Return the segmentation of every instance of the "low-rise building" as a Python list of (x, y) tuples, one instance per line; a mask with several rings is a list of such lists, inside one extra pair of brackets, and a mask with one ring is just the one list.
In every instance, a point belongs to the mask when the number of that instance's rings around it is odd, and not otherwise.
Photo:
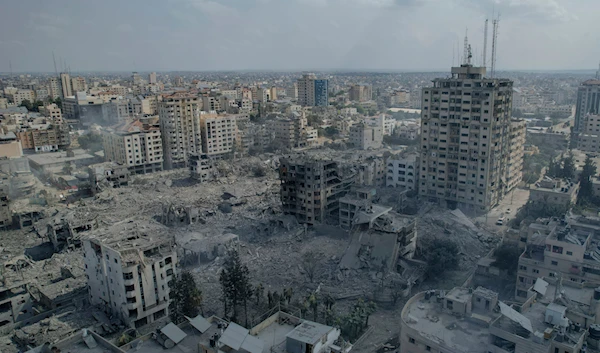
[(214, 167), (214, 161), (211, 157), (206, 154), (191, 154), (189, 160), (189, 164), (190, 174), (191, 178), (200, 182), (204, 182), (215, 179), (216, 171)]
[(135, 222), (117, 224), (110, 227), (97, 230), (83, 241), (85, 267), (88, 280), (89, 301), (93, 305), (98, 305), (111, 315), (120, 319), (127, 325), (133, 328), (138, 328), (169, 315), (170, 290), (169, 285), (175, 276), (177, 257), (173, 238), (163, 229), (150, 229), (154, 226), (148, 224), (141, 226)]
[(364, 123), (357, 123), (359, 124), (352, 125), (350, 129), (350, 143), (355, 147), (362, 150), (371, 149), (376, 149), (381, 148), (383, 141), (383, 132), (381, 126), (374, 126), (368, 125)]
[(536, 207), (542, 207), (545, 205), (564, 207), (575, 204), (579, 187), (579, 182), (573, 182), (566, 180), (545, 177), (530, 188), (529, 202)]
[(419, 155), (416, 151), (412, 153), (406, 153), (394, 156), (387, 160), (387, 171), (386, 186), (397, 187), (409, 190), (417, 190), (418, 186)]
[(470, 288), (455, 288), (449, 291), (437, 290), (422, 292), (409, 299), (402, 310), (401, 317), (400, 344), (402, 352), (426, 353), (493, 352), (537, 352), (541, 353), (568, 352), (579, 352), (585, 342), (586, 332), (571, 325), (565, 315), (566, 308), (553, 303), (547, 305), (539, 302), (534, 302), (515, 307), (507, 305), (498, 299), (498, 294), (481, 286), (474, 290)]
[(67, 126), (63, 124), (47, 123), (48, 124), (38, 125), (22, 129), (16, 133), (22, 144), (23, 149), (29, 149), (33, 150), (37, 153), (42, 152), (55, 152), (61, 149), (67, 148), (71, 143), (70, 135)]
[(23, 151), (21, 142), (18, 139), (14, 132), (9, 132), (5, 134), (0, 131), (0, 157), (19, 157), (23, 156)]

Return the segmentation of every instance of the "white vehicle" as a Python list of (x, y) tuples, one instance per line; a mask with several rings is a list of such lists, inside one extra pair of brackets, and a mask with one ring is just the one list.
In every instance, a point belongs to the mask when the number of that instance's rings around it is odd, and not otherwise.
[(501, 217), (497, 220), (496, 225), (502, 226), (504, 223), (504, 216), (499, 216)]

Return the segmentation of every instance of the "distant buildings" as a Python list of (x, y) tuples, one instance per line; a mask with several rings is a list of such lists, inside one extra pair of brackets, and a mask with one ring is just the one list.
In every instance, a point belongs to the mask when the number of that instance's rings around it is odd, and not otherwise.
[[(352, 145), (357, 148), (363, 150), (370, 149), (374, 149), (381, 148), (383, 140), (383, 129), (381, 125), (369, 125), (365, 123), (360, 123), (354, 124), (350, 127), (350, 136), (349, 140)], [(383, 124), (382, 120), (379, 124)], [(383, 119), (383, 116), (380, 118)]]
[(298, 104), (305, 106), (328, 106), (328, 79), (317, 79), (314, 74), (304, 74), (302, 78), (298, 79), (297, 85), (298, 87)]
[(315, 128), (308, 126), (308, 123), (304, 113), (292, 112), (289, 117), (279, 117), (273, 121), (272, 126), (274, 133), (274, 141), (287, 148), (301, 148), (311, 146), (317, 144), (318, 132)]
[(451, 68), (452, 77), (435, 79), (433, 87), (423, 88), (423, 101), (421, 137), (421, 171), (419, 193), (422, 198), (452, 208), (457, 207), (467, 211), (486, 212), (500, 201), (504, 196), (520, 179), (521, 170), (517, 167), (522, 163), (522, 148), (515, 145), (523, 143), (525, 126), (511, 119), (513, 83), (509, 79), (485, 78), (485, 68), (463, 65)]
[(105, 161), (110, 161), (127, 167), (131, 174), (143, 174), (155, 172), (163, 170), (163, 148), (160, 129), (157, 118), (151, 118), (144, 121), (138, 120), (127, 123), (122, 123), (112, 128), (106, 129), (102, 132)]
[(349, 97), (350, 101), (353, 101), (364, 102), (372, 100), (372, 86), (368, 85), (352, 85), (350, 88), (349, 93)]
[(582, 133), (585, 128), (585, 118), (587, 114), (597, 115), (600, 114), (600, 79), (591, 79), (593, 80), (588, 80), (582, 83), (579, 87), (577, 95), (577, 99), (575, 115), (574, 132), (577, 133)]

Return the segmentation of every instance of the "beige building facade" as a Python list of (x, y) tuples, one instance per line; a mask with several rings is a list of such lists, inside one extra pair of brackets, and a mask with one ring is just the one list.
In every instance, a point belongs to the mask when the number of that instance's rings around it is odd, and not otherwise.
[[(517, 160), (521, 152), (515, 150), (511, 158), (511, 136), (510, 132), (514, 120), (511, 119), (513, 82), (507, 79), (486, 78), (486, 68), (463, 65), (451, 69), (452, 77), (435, 79), (433, 87), (427, 87), (422, 89), (421, 136), (421, 164), (419, 192), (421, 198), (451, 208), (457, 207), (469, 212), (486, 212), (500, 201), (520, 177), (510, 175), (512, 163), (514, 172), (522, 162)], [(513, 180), (509, 185), (507, 179)]]

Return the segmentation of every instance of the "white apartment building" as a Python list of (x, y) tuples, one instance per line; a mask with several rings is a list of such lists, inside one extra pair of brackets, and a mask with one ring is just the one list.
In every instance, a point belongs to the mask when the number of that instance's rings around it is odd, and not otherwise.
[(407, 153), (391, 157), (387, 161), (387, 171), (386, 186), (391, 187), (395, 187), (410, 190), (418, 190), (419, 155), (416, 151), (412, 153)]
[(234, 152), (237, 144), (237, 131), (236, 116), (232, 115), (200, 114), (200, 124), (201, 128), (203, 153), (210, 157), (217, 157)]
[[(419, 192), (422, 198), (450, 208), (458, 207), (466, 211), (480, 212), (487, 211), (498, 203), (510, 189), (507, 180), (519, 179), (511, 174), (510, 163), (517, 166), (520, 162), (511, 158), (511, 120), (513, 82), (507, 79), (486, 78), (486, 68), (463, 65), (451, 69), (452, 76), (448, 78), (438, 78), (433, 81), (434, 86), (422, 89), (421, 164)], [(515, 139), (520, 138), (520, 134), (514, 133)]]
[(156, 84), (157, 82), (157, 76), (156, 72), (151, 72), (149, 75), (149, 83), (152, 84)]
[(349, 142), (355, 147), (362, 150), (371, 149), (377, 149), (382, 147), (383, 137), (383, 133), (381, 125), (370, 125), (363, 123), (359, 123), (357, 124), (353, 124), (350, 128), (350, 137)]
[(155, 172), (163, 170), (163, 149), (160, 129), (158, 123), (157, 119), (155, 118), (146, 123), (138, 120), (128, 123), (124, 123), (113, 128), (104, 130), (103, 133), (103, 144), (105, 155), (105, 160), (117, 163), (121, 165), (126, 165), (131, 174), (143, 174)]
[(202, 153), (201, 131), (200, 124), (200, 110), (202, 105), (201, 100), (198, 96), (185, 92), (178, 92), (171, 95), (164, 96), (163, 101), (158, 104), (160, 126), (163, 142), (164, 163), (165, 169), (181, 168), (187, 165), (188, 158), (190, 153), (197, 154)]
[(216, 112), (221, 110), (221, 108), (219, 100), (215, 97), (207, 96), (203, 96), (202, 99), (202, 110), (205, 112), (211, 113), (212, 112)]
[(55, 122), (61, 122), (62, 120), (62, 112), (60, 108), (56, 104), (52, 103), (42, 107), (40, 107), (40, 113), (44, 115), (45, 116), (52, 118)]
[(298, 85), (297, 83), (293, 83), (292, 86), (288, 87), (286, 90), (286, 96), (292, 99), (297, 99), (298, 97)]
[[(120, 318), (130, 328), (138, 328), (169, 315), (169, 285), (175, 276), (177, 257), (173, 239), (166, 234), (146, 234), (148, 227), (138, 227), (136, 221), (107, 228), (101, 233), (97, 231), (83, 242), (85, 270), (88, 281), (88, 292), (91, 305), (100, 306), (108, 315)], [(155, 233), (161, 231), (154, 229)]]

